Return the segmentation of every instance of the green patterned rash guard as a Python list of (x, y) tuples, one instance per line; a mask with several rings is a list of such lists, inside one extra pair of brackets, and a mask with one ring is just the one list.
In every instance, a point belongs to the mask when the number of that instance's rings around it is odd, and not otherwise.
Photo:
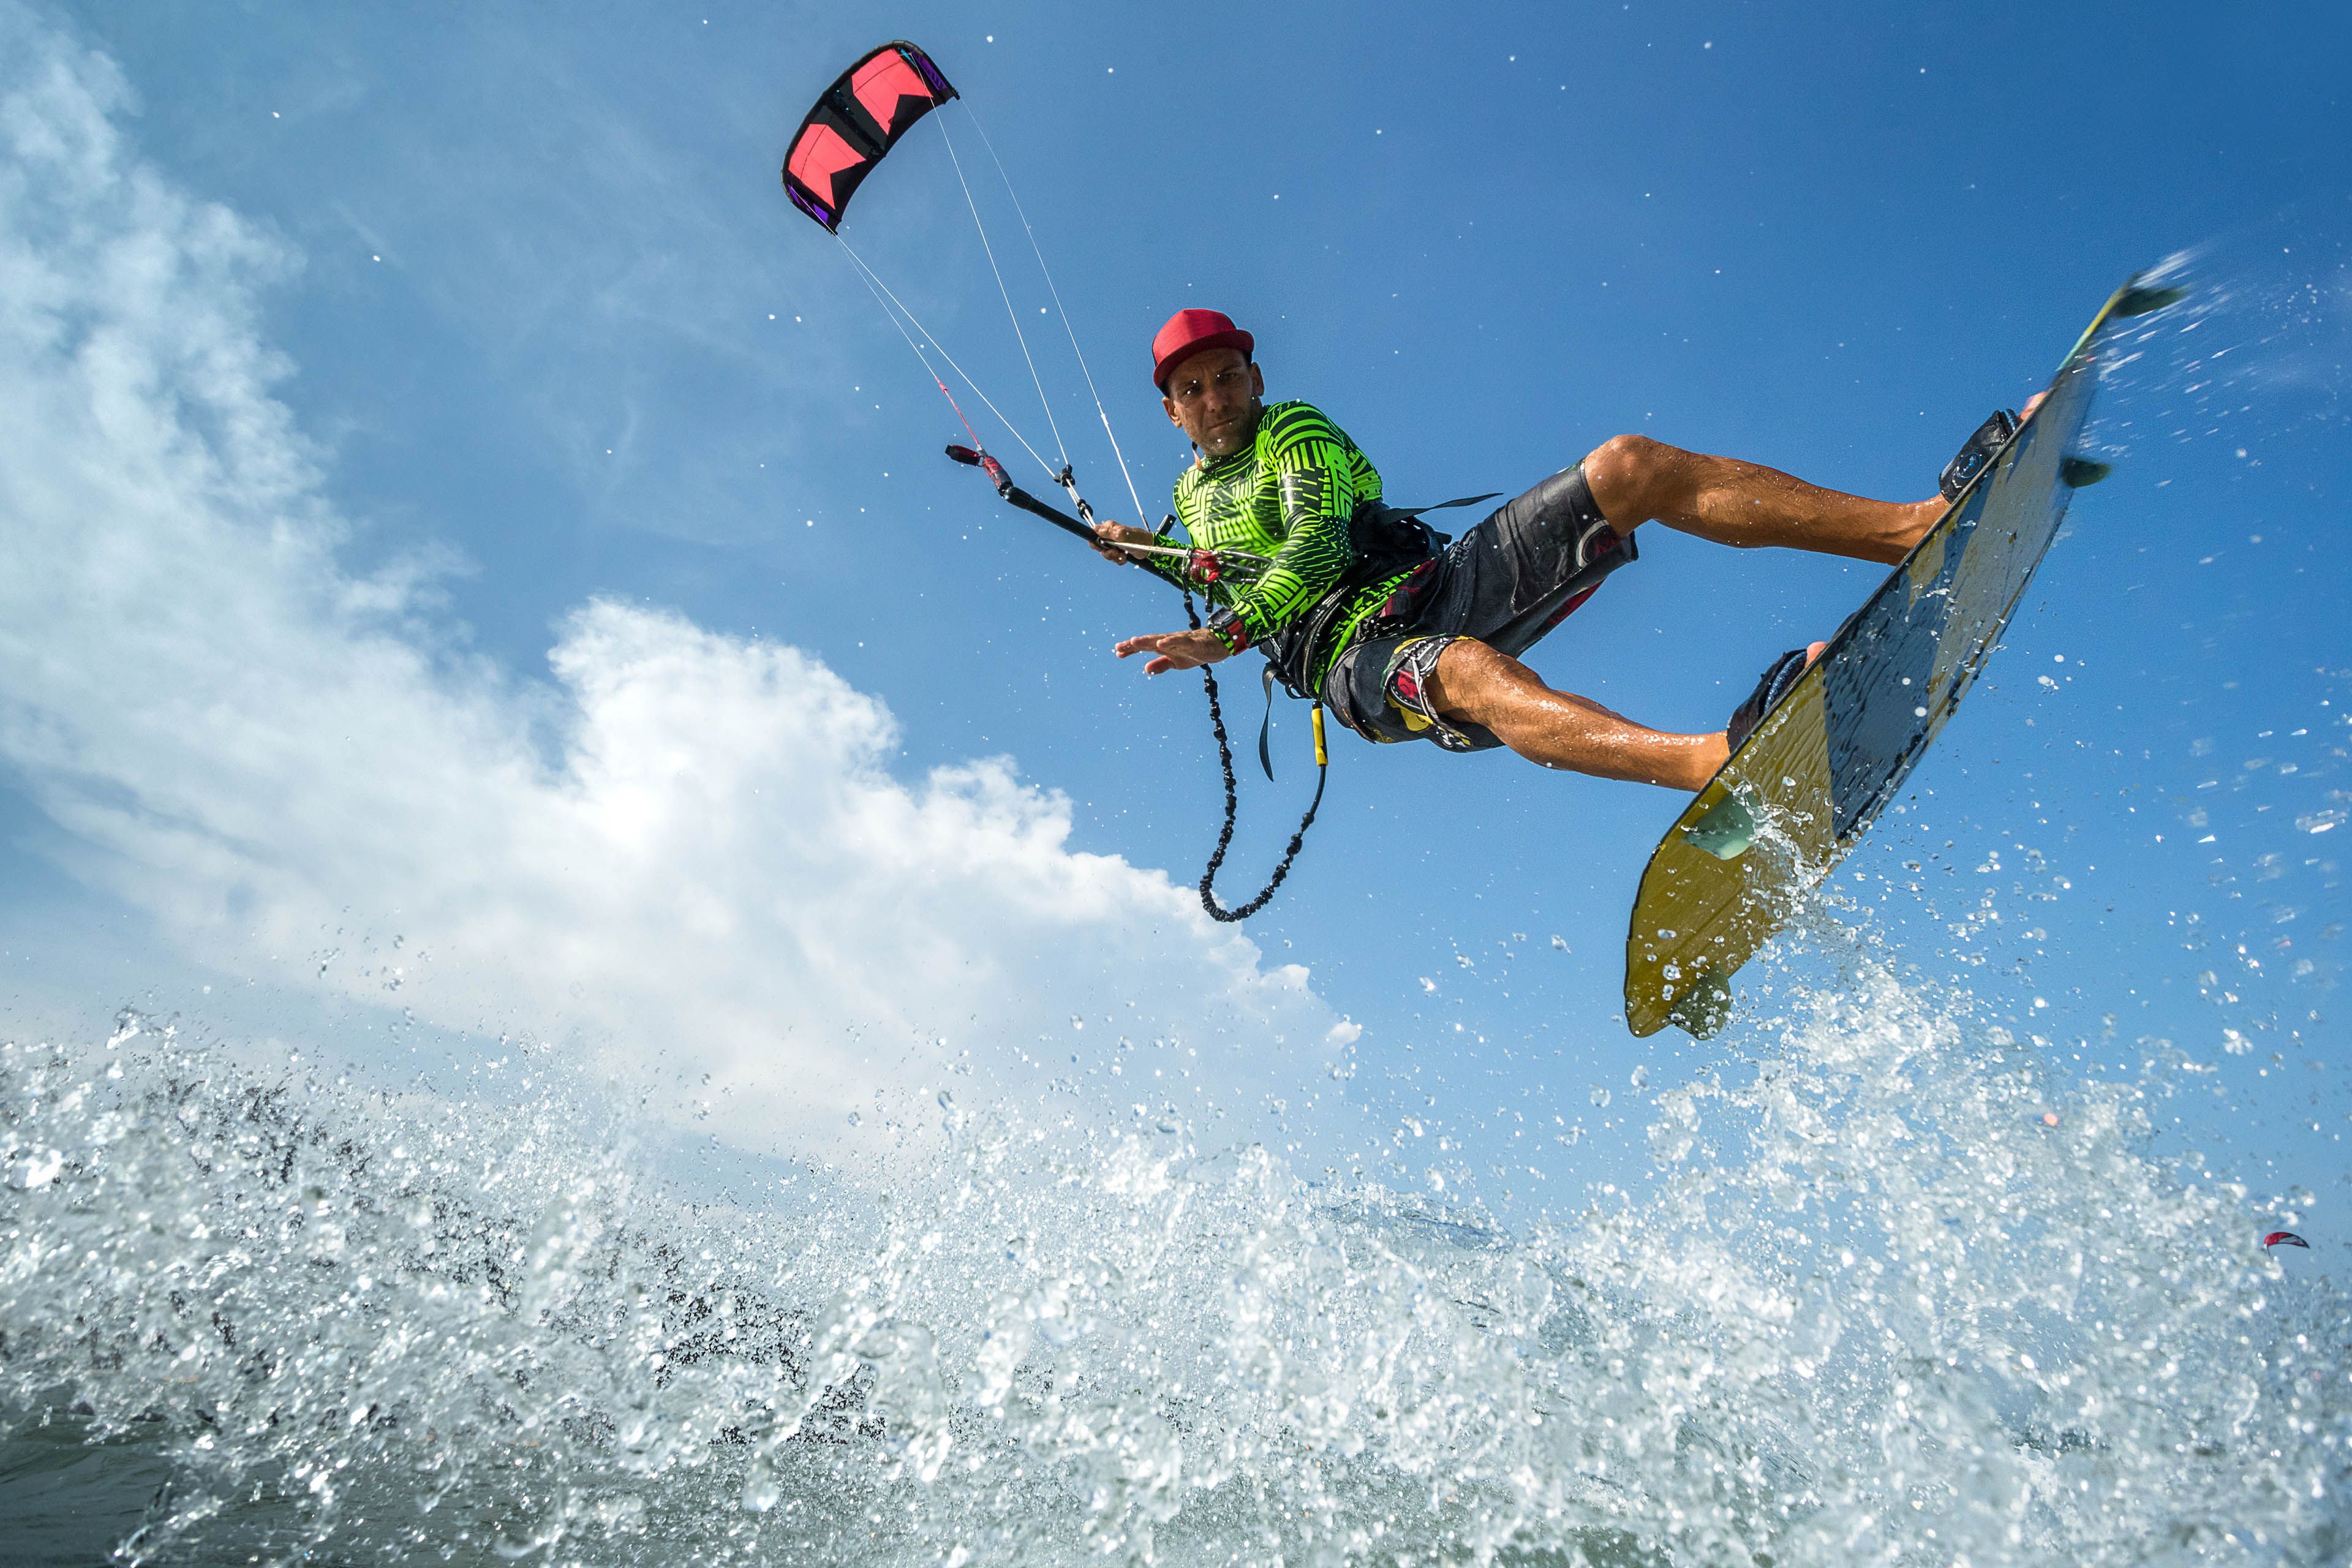
[[(1271, 559), (1272, 565), (1252, 581), (1227, 578), (1205, 585), (1191, 576), (1181, 558), (1155, 559), (1151, 567), (1236, 615), (1255, 646), (1276, 643), (1286, 632), (1303, 633), (1307, 613), (1340, 583), (1358, 560), (1349, 523), (1360, 505), (1382, 498), (1381, 476), (1350, 438), (1317, 408), (1292, 400), (1265, 407), (1250, 447), (1221, 459), (1202, 459), (1185, 472), (1173, 491), (1176, 512), (1196, 550), (1244, 552)], [(1408, 572), (1402, 570), (1358, 590), (1338, 614), (1307, 676), (1317, 689), (1332, 662)]]

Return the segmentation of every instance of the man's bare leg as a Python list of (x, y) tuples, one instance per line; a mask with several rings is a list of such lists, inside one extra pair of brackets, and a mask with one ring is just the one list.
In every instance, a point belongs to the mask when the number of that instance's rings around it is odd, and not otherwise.
[(1475, 640), (1462, 637), (1445, 646), (1427, 683), (1426, 697), (1434, 710), (1446, 719), (1472, 722), (1490, 731), (1515, 752), (1541, 765), (1609, 778), (1654, 784), (1692, 792), (1700, 789), (1729, 756), (1725, 734), (1677, 734), (1650, 730), (1583, 698), (1550, 689), (1526, 665)]
[[(1780, 546), (1887, 563), (1899, 562), (1942, 516), (1948, 505), (1941, 496), (1916, 503), (1882, 502), (1824, 489), (1761, 465), (1685, 451), (1644, 437), (1616, 436), (1587, 456), (1582, 469), (1596, 505), (1620, 535), (1650, 520), (1735, 548)], [(1728, 760), (1727, 733), (1682, 734), (1651, 730), (1581, 697), (1550, 689), (1523, 663), (1475, 640), (1462, 637), (1444, 647), (1427, 683), (1426, 697), (1440, 716), (1485, 727), (1518, 754), (1545, 766), (1696, 792)], [(1809, 664), (1827, 647), (1818, 641), (1807, 648)], [(2029, 419), (2042, 396), (2023, 405)]]
[(1898, 562), (1944, 513), (1942, 498), (1914, 503), (1881, 502), (1818, 487), (1762, 465), (1691, 452), (1637, 435), (1622, 435), (1604, 443), (1586, 458), (1583, 470), (1596, 504), (1619, 534), (1630, 533), (1643, 521), (1654, 521), (1710, 541), (1740, 548), (1779, 546), (1887, 563)]
[[(1696, 794), (1728, 759), (1730, 750), (1727, 732), (1684, 734), (1650, 730), (1582, 697), (1549, 689), (1528, 666), (1474, 639), (1460, 638), (1445, 646), (1425, 689), (1433, 709), (1448, 721), (1472, 722), (1489, 730), (1513, 752), (1540, 765), (1607, 778), (1654, 784)], [(1827, 643), (1816, 642), (1807, 647), (1808, 663), (1820, 657)]]

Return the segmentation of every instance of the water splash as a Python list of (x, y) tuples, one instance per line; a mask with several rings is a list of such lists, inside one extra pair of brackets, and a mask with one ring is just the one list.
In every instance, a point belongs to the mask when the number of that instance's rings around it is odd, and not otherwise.
[(55, 1480), (97, 1455), (83, 1492), (11, 1489), (29, 1548), (127, 1561), (1516, 1563), (2270, 1563), (2341, 1559), (2352, 1352), (2342, 1295), (2262, 1254), (2243, 1192), (2145, 1151), (2168, 1063), (2137, 1084), (2063, 1090), (2021, 1042), (1948, 997), (1931, 1005), (1859, 957), (1841, 995), (1818, 995), (1745, 1070), (1656, 1087), (1654, 1193), (1520, 1234), (1370, 1183), (1307, 1184), (1257, 1148), (1204, 1153), (1182, 1129), (1066, 1142), (973, 1108), (878, 1194), (827, 1190), (803, 1207), (681, 1201), (577, 1104), (490, 1110), (248, 1073), (143, 1028), (97, 1050), (0, 1047), (7, 1250), (0, 1267), (0, 1398), (9, 1472)]
[(2352, 348), (2352, 253), (2332, 218), (2290, 210), (2167, 256), (2142, 276), (2147, 284), (2187, 289), (2180, 303), (2145, 319), (2118, 340), (2120, 352), (2100, 371), (2105, 401), (2092, 417), (2090, 445), (2122, 457), (2227, 438), (2239, 460), (2257, 462), (2284, 442), (2337, 434), (2352, 416), (2347, 354)]

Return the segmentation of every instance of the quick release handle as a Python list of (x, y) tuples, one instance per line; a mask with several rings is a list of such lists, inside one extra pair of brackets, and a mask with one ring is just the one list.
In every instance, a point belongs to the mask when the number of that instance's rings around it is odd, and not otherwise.
[(946, 455), (961, 464), (981, 468), (993, 482), (1001, 497), (1009, 500), (1016, 489), (1009, 475), (996, 459), (983, 451), (950, 444), (945, 449)]
[(945, 449), (946, 455), (961, 464), (981, 468), (994, 483), (1001, 498), (1011, 505), (1032, 513), (1091, 545), (1100, 542), (1095, 531), (1075, 518), (1029, 494), (1015, 485), (999, 462), (983, 451), (950, 444)]

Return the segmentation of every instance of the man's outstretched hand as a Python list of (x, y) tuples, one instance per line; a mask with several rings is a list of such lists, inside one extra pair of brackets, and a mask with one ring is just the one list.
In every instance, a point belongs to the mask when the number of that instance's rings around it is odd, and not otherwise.
[(1228, 649), (1214, 633), (1205, 628), (1168, 634), (1142, 636), (1125, 639), (1116, 645), (1115, 651), (1121, 659), (1142, 652), (1157, 655), (1146, 667), (1147, 675), (1154, 675), (1174, 669), (1189, 669), (1218, 662), (1231, 656)]

